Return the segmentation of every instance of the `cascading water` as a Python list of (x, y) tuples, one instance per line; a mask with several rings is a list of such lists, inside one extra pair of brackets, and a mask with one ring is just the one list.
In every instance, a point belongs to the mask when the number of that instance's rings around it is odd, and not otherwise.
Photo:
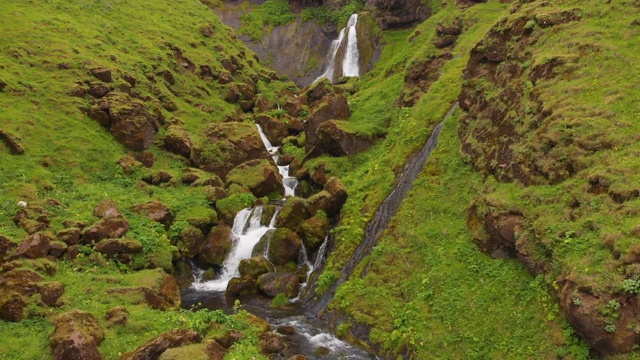
[[(285, 191), (284, 196), (295, 196), (295, 189), (299, 181), (294, 177), (289, 176), (289, 165), (285, 166), (277, 166), (280, 174), (283, 180), (283, 184)], [(279, 157), (278, 153), (279, 147), (274, 147), (270, 142), (258, 124), (256, 124), (258, 131), (267, 151), (269, 152), (273, 159), (277, 165)]]
[[(356, 27), (358, 18), (358, 14), (352, 14), (346, 27), (341, 30), (337, 39), (332, 41), (329, 51), (329, 62), (323, 74), (318, 77), (314, 82), (316, 82), (322, 78), (326, 78), (333, 83), (341, 76), (345, 76), (352, 77), (360, 75), (359, 62), (359, 56)], [(340, 59), (338, 59), (338, 55), (342, 49), (345, 55)], [(342, 66), (337, 68), (336, 65), (339, 60), (341, 61)], [(345, 40), (345, 33), (346, 35), (346, 43)]]
[(191, 286), (197, 290), (216, 291), (222, 291), (226, 290), (227, 284), (232, 278), (240, 276), (238, 269), (241, 260), (252, 257), (252, 252), (254, 247), (265, 233), (271, 229), (275, 229), (275, 213), (268, 226), (261, 225), (262, 212), (263, 208), (261, 205), (252, 209), (247, 208), (242, 210), (236, 215), (232, 229), (232, 233), (234, 245), (231, 251), (223, 263), (223, 268), (220, 276), (216, 279), (211, 281), (203, 282), (197, 281)]

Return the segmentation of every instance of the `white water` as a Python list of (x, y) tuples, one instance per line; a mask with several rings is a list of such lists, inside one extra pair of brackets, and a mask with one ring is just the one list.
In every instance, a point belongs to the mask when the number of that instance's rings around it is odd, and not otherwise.
[(197, 290), (210, 291), (222, 291), (226, 290), (227, 284), (232, 278), (240, 276), (238, 268), (240, 261), (251, 257), (253, 249), (263, 235), (270, 229), (275, 229), (275, 213), (268, 226), (261, 225), (261, 220), (263, 207), (259, 206), (252, 209), (247, 208), (242, 210), (236, 215), (232, 229), (232, 235), (234, 244), (232, 249), (223, 264), (222, 272), (218, 278), (207, 282), (202, 282), (197, 276), (197, 270), (194, 271), (195, 282), (191, 286)]
[[(294, 177), (289, 176), (289, 165), (285, 166), (277, 166), (280, 174), (283, 180), (284, 191), (285, 189), (284, 197), (291, 196), (295, 196), (295, 189), (299, 181)], [(256, 124), (259, 133), (265, 147), (272, 157), (275, 163), (277, 164), (279, 156), (278, 151), (280, 147), (274, 147), (270, 142), (258, 124)]]
[(354, 13), (350, 18), (347, 26), (348, 32), (346, 50), (345, 55), (343, 61), (343, 76), (351, 77), (360, 76), (359, 61), (359, 53), (358, 48), (356, 27), (358, 15)]
[[(359, 62), (359, 56), (356, 27), (358, 16), (357, 14), (352, 14), (348, 22), (347, 27), (341, 29), (338, 38), (332, 41), (329, 51), (329, 62), (323, 74), (318, 77), (314, 82), (316, 82), (322, 78), (326, 78), (333, 83), (341, 76), (345, 76), (352, 77), (360, 75)], [(343, 59), (342, 60), (342, 68), (340, 73), (336, 73), (336, 67), (337, 55), (339, 51), (344, 46), (346, 47)], [(345, 41), (345, 33), (346, 37), (346, 44)]]

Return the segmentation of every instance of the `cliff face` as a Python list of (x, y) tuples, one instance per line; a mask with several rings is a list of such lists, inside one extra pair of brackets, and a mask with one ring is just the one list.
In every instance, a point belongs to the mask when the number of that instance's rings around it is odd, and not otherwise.
[(638, 3), (619, 3), (597, 4), (562, 1), (552, 4), (545, 2), (515, 3), (509, 15), (500, 20), (474, 49), (464, 74), (465, 83), (459, 101), (465, 112), (459, 134), (462, 141), (462, 148), (478, 171), (498, 182), (488, 187), (469, 211), (468, 222), (481, 248), (489, 253), (506, 253), (519, 259), (534, 273), (544, 274), (555, 289), (563, 312), (579, 334), (596, 350), (604, 355), (628, 352), (640, 338), (638, 331), (637, 293), (629, 287), (638, 281), (637, 244), (637, 201), (640, 191), (637, 180), (637, 164), (627, 157), (637, 149), (636, 122), (631, 113), (639, 108), (628, 101), (636, 92), (632, 84), (629, 64), (638, 60), (631, 37), (638, 31), (633, 24), (638, 22), (631, 13), (638, 10)]

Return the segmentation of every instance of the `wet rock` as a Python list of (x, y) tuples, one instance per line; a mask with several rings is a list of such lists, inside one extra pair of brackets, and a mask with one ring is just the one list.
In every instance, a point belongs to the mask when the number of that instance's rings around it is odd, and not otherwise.
[(172, 125), (167, 128), (164, 139), (164, 144), (167, 150), (175, 154), (183, 156), (188, 159), (191, 154), (191, 142), (188, 134), (185, 129), (181, 126), (177, 125)]
[(290, 335), (294, 335), (296, 332), (296, 331), (295, 327), (288, 325), (283, 325), (285, 326), (281, 326), (276, 329), (276, 332), (280, 334), (290, 336)]
[(231, 228), (221, 223), (216, 229), (211, 232), (204, 241), (198, 254), (198, 258), (201, 263), (208, 265), (222, 266), (227, 256), (233, 245)]
[(61, 360), (92, 360), (103, 359), (98, 350), (98, 345), (103, 341), (105, 336), (104, 332), (96, 318), (90, 313), (77, 310), (72, 311), (58, 315), (53, 321), (55, 328), (51, 341), (51, 347), (53, 351), (53, 358)]
[(257, 289), (256, 279), (252, 276), (243, 276), (241, 277), (232, 278), (227, 285), (225, 294), (229, 297), (239, 297), (258, 293), (258, 287)]
[(0, 235), (0, 265), (10, 252), (18, 246), (17, 244), (8, 238), (4, 236)]
[(266, 150), (254, 124), (233, 122), (234, 123), (217, 123), (210, 126), (204, 133), (207, 140), (205, 143), (192, 147), (191, 160), (196, 166), (204, 170), (214, 173), (223, 179), (229, 171), (235, 167), (247, 161), (257, 159), (271, 159), (270, 154)]
[(300, 237), (304, 245), (309, 249), (315, 249), (319, 247), (324, 241), (327, 235), (329, 222), (327, 218), (318, 214), (304, 221), (298, 230), (297, 233)]
[(104, 319), (107, 323), (107, 327), (113, 327), (117, 325), (120, 326), (126, 326), (128, 321), (129, 315), (130, 314), (127, 308), (120, 306), (118, 306), (107, 311), (105, 315)]
[(273, 146), (281, 146), (283, 139), (289, 135), (286, 124), (283, 122), (275, 118), (265, 114), (262, 114), (256, 117), (255, 121), (261, 128), (263, 132), (269, 141)]
[(286, 204), (281, 209), (276, 218), (276, 227), (282, 227), (290, 229), (294, 231), (307, 219), (311, 216), (309, 210), (309, 206), (306, 200), (298, 197), (290, 197), (286, 200)]
[(146, 203), (132, 205), (130, 209), (134, 212), (137, 213), (146, 215), (147, 217), (156, 222), (162, 223), (163, 225), (168, 226), (172, 223), (174, 217), (172, 212), (167, 205), (159, 201), (153, 200)]
[(214, 340), (207, 340), (209, 341), (205, 341), (206, 347), (206, 351), (208, 358), (208, 360), (223, 360), (226, 353), (226, 349), (216, 341)]
[(318, 210), (322, 210), (330, 217), (337, 215), (346, 201), (348, 195), (345, 187), (339, 179), (335, 177), (331, 177), (326, 183), (322, 191), (312, 196), (309, 200), (311, 214), (315, 215)]
[(255, 256), (250, 258), (241, 260), (239, 267), (239, 271), (242, 276), (249, 276), (255, 278), (259, 277), (258, 276), (266, 273), (275, 271), (275, 268), (271, 262), (263, 256)]
[(269, 247), (268, 258), (275, 265), (283, 265), (290, 261), (298, 261), (298, 256), (302, 246), (302, 242), (296, 233), (286, 228), (277, 228), (272, 233)]
[(83, 243), (89, 244), (93, 242), (96, 243), (104, 239), (111, 238), (119, 238), (125, 235), (129, 228), (129, 224), (127, 220), (120, 216), (116, 216), (102, 219), (88, 227), (83, 233), (82, 238)]
[(79, 243), (80, 241), (81, 231), (79, 228), (74, 227), (72, 228), (63, 229), (57, 233), (56, 238), (61, 241), (62, 241), (68, 245), (75, 245)]
[(50, 238), (43, 234), (39, 233), (35, 233), (26, 237), (20, 244), (14, 252), (10, 258), (16, 258), (23, 257), (33, 259), (44, 257), (47, 255), (50, 249)]
[(283, 351), (286, 347), (286, 346), (280, 335), (272, 332), (266, 332), (268, 333), (261, 334), (259, 338), (259, 344), (262, 354), (277, 354)]
[(131, 261), (131, 255), (142, 251), (142, 245), (138, 241), (127, 239), (104, 239), (95, 245), (95, 250), (103, 254), (110, 259), (118, 259), (124, 263), (127, 263)]
[(262, 159), (248, 161), (236, 167), (229, 172), (227, 176), (227, 185), (236, 184), (247, 188), (258, 198), (266, 196), (279, 196), (284, 193), (284, 188), (278, 170), (269, 160)]
[(115, 201), (111, 199), (107, 199), (102, 201), (94, 208), (93, 213), (95, 217), (101, 218), (117, 216), (122, 215)]
[(123, 355), (121, 359), (124, 360), (154, 360), (159, 358), (167, 349), (180, 347), (190, 344), (199, 343), (201, 339), (197, 332), (191, 330), (179, 329), (175, 329), (166, 332), (149, 341), (132, 352)]
[(24, 146), (17, 136), (5, 130), (0, 129), (0, 138), (5, 144), (9, 150), (12, 155), (18, 155), (23, 154), (25, 150)]
[(269, 297), (274, 297), (279, 294), (283, 293), (290, 298), (297, 296), (300, 288), (298, 277), (295, 273), (281, 273), (271, 272), (260, 276), (257, 281), (258, 288), (260, 292)]
[(41, 298), (44, 303), (49, 306), (60, 306), (61, 304), (59, 301), (60, 297), (64, 294), (64, 287), (61, 283), (57, 282), (51, 282), (42, 285), (40, 291)]
[(91, 74), (101, 81), (108, 83), (112, 82), (112, 74), (110, 69), (103, 67), (97, 67), (99, 68), (95, 68), (91, 69)]
[(331, 120), (323, 123), (317, 129), (317, 137), (315, 149), (310, 151), (319, 154), (328, 154), (332, 156), (338, 156), (353, 155), (366, 150), (371, 147), (373, 143), (373, 139), (360, 136), (341, 126), (341, 122)]

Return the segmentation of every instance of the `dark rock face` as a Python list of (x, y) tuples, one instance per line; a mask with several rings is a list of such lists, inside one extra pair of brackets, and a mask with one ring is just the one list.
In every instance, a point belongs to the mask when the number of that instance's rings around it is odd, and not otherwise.
[(260, 276), (257, 282), (260, 292), (269, 297), (274, 297), (283, 292), (287, 297), (292, 298), (298, 294), (300, 287), (298, 276), (294, 273), (278, 273), (272, 272)]
[(325, 98), (327, 103), (319, 105), (304, 123), (304, 130), (307, 136), (305, 144), (306, 149), (308, 153), (316, 145), (318, 128), (327, 121), (332, 120), (346, 120), (350, 115), (347, 99), (344, 95), (340, 94), (341, 95), (327, 95)]
[(426, 19), (431, 13), (431, 9), (420, 0), (367, 0), (366, 7), (373, 8), (377, 11), (381, 24), (384, 29), (410, 26), (414, 25)]
[(151, 340), (138, 348), (132, 352), (123, 355), (121, 359), (124, 360), (156, 360), (168, 349), (196, 343), (200, 343), (201, 339), (197, 332), (191, 330), (179, 329), (175, 329), (166, 332)]
[(262, 115), (257, 116), (255, 122), (261, 127), (263, 132), (269, 141), (273, 146), (278, 146), (282, 145), (282, 140), (289, 135), (286, 124), (278, 119), (265, 114), (260, 114)]
[(105, 255), (106, 257), (111, 259), (116, 258), (125, 263), (131, 262), (131, 256), (136, 253), (142, 251), (142, 245), (138, 241), (127, 239), (104, 239), (95, 245), (95, 250)]
[(53, 320), (55, 327), (51, 342), (51, 346), (54, 354), (54, 359), (65, 360), (92, 360), (103, 359), (98, 350), (98, 345), (104, 340), (105, 334), (98, 321), (91, 313), (75, 310), (59, 315)]
[(101, 218), (117, 216), (121, 215), (120, 211), (116, 203), (112, 199), (108, 199), (100, 202), (94, 209), (93, 213), (95, 217)]
[(366, 150), (372, 145), (374, 141), (368, 138), (359, 136), (351, 131), (341, 128), (339, 122), (330, 120), (321, 124), (317, 130), (317, 136), (315, 152), (318, 154), (328, 154), (332, 156), (338, 156), (353, 155)]

